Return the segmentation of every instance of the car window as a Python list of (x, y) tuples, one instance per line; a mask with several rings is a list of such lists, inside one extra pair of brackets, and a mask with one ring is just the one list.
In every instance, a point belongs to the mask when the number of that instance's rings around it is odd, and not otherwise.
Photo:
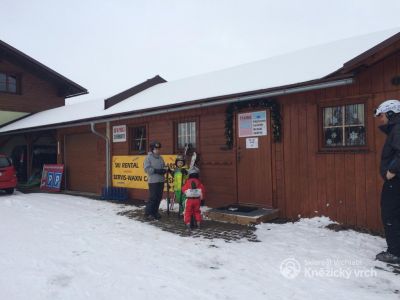
[(0, 157), (0, 168), (8, 167), (11, 166), (11, 161), (6, 157)]

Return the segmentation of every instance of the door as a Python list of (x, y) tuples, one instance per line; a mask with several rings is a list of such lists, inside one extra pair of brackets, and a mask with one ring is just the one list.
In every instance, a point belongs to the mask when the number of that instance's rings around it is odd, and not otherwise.
[(272, 135), (270, 123), (270, 114), (269, 110), (261, 110), (243, 111), (236, 113), (236, 122), (237, 128), (236, 132), (237, 176), (238, 203), (242, 205), (248, 205), (268, 208), (272, 208), (272, 170), (271, 143)]
[(82, 133), (80, 134), (75, 134), (67, 135), (65, 141), (65, 156), (66, 178), (67, 189), (73, 191), (97, 193), (98, 191), (98, 165), (104, 166), (97, 161), (98, 154), (97, 153), (97, 136), (92, 133)]

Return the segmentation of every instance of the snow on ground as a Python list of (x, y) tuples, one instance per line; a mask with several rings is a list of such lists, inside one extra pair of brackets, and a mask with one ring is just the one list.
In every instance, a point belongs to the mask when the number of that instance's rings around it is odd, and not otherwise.
[(168, 299), (361, 299), (398, 299), (399, 295), (394, 293), (400, 289), (400, 276), (373, 268), (384, 265), (373, 260), (376, 253), (384, 249), (385, 241), (381, 238), (350, 231), (334, 232), (322, 227), (331, 222), (326, 218), (304, 219), (297, 223), (259, 225), (256, 232), (261, 242), (257, 243), (245, 241), (227, 243), (221, 240), (210, 240), (188, 237), (181, 237), (161, 230), (147, 223), (142, 223), (116, 214), (120, 211), (127, 210), (125, 206), (73, 196), (45, 194), (17, 194), (10, 196), (0, 196), (0, 299), (153, 299), (157, 298)]

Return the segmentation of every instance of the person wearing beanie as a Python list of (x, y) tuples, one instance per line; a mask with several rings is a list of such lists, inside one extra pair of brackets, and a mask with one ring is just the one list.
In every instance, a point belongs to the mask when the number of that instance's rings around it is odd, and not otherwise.
[(387, 100), (379, 105), (374, 114), (381, 124), (379, 127), (386, 135), (386, 140), (382, 149), (380, 167), (380, 173), (384, 181), (381, 194), (381, 216), (384, 228), (388, 249), (376, 255), (376, 259), (388, 263), (400, 264), (400, 100)]
[(161, 146), (161, 142), (155, 141), (150, 144), (150, 151), (147, 156), (144, 162), (144, 170), (148, 176), (149, 198), (146, 204), (144, 216), (147, 220), (161, 219), (158, 209), (159, 210), (160, 203), (163, 195), (164, 183), (165, 180), (164, 175), (167, 171), (165, 167), (165, 163), (163, 159), (160, 154)]

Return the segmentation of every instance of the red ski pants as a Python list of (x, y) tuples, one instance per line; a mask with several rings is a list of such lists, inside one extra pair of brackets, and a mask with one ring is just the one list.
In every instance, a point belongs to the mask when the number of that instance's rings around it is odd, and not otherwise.
[(190, 198), (186, 200), (184, 215), (184, 223), (186, 224), (190, 224), (191, 219), (192, 215), (194, 215), (196, 222), (201, 222), (200, 199), (190, 199)]

